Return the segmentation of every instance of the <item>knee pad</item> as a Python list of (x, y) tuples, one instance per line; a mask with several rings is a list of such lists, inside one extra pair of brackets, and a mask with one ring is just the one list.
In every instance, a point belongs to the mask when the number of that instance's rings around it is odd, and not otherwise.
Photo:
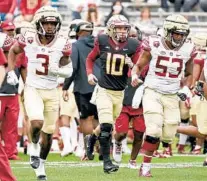
[(101, 137), (110, 138), (111, 137), (111, 133), (113, 129), (113, 128), (112, 124), (106, 123), (102, 123), (100, 126), (100, 131), (101, 129), (100, 136)]
[(146, 136), (145, 141), (149, 143), (154, 144), (158, 143), (160, 140), (159, 138), (154, 137), (147, 135)]
[(158, 149), (160, 141), (160, 139), (158, 138), (147, 135), (144, 142), (143, 147), (144, 150), (151, 151), (152, 152)]
[(189, 118), (185, 119), (181, 119), (181, 123), (188, 123), (189, 122)]

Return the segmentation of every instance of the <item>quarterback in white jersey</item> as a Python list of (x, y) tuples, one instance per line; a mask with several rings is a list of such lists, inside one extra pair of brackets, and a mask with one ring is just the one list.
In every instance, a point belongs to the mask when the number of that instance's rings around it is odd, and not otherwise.
[[(32, 138), (30, 157), (30, 163), (36, 174), (38, 180), (46, 180), (47, 178), (45, 172), (44, 164), (49, 152), (52, 142), (52, 137), (55, 127), (55, 122), (58, 118), (59, 104), (59, 96), (57, 88), (58, 83), (57, 81), (58, 77), (70, 77), (72, 73), (72, 66), (69, 61), (69, 57), (71, 50), (71, 46), (68, 40), (58, 35), (61, 25), (61, 16), (55, 9), (50, 6), (44, 6), (37, 10), (34, 17), (34, 23), (36, 28), (36, 32), (30, 31), (26, 31), (22, 36), (18, 38), (18, 42), (10, 49), (8, 58), (9, 68), (8, 76), (12, 85), (12, 79), (14, 84), (17, 83), (16, 78), (13, 72), (15, 61), (15, 55), (24, 51), (28, 60), (27, 74), (24, 92), (25, 107), (29, 119), (31, 123), (31, 140)], [(41, 136), (40, 149), (38, 148), (39, 144), (40, 132)]]
[[(170, 15), (165, 19), (163, 27), (164, 33), (164, 37), (150, 36), (149, 39), (143, 42), (143, 51), (137, 63), (132, 70), (132, 85), (136, 87), (139, 82), (138, 76), (145, 65), (149, 64), (149, 70), (144, 83), (145, 87), (143, 98), (143, 108), (146, 127), (146, 137), (142, 147), (145, 151), (143, 162), (140, 169), (139, 176), (147, 177), (151, 177), (150, 166), (153, 153), (157, 148), (161, 139), (166, 143), (171, 142), (175, 135), (180, 118), (179, 100), (176, 94), (179, 91), (182, 77), (191, 75), (192, 71), (192, 61), (195, 55), (194, 44), (186, 40), (189, 33), (189, 25), (187, 19), (180, 15)], [(190, 85), (190, 78), (189, 83)]]

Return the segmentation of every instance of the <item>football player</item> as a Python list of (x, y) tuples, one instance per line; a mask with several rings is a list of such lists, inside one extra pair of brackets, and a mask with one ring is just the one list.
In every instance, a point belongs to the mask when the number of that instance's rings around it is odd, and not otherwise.
[[(27, 75), (25, 84), (24, 95), (24, 102), (27, 114), (31, 124), (31, 138), (30, 163), (36, 174), (38, 180), (45, 180), (47, 179), (44, 166), (47, 157), (49, 153), (52, 141), (52, 136), (55, 126), (55, 122), (58, 118), (59, 102), (59, 97), (57, 89), (58, 82), (57, 81), (58, 76), (63, 77), (70, 77), (72, 73), (72, 63), (70, 63), (69, 56), (71, 52), (71, 46), (67, 38), (58, 35), (61, 25), (61, 16), (56, 10), (50, 6), (44, 6), (37, 10), (34, 17), (34, 23), (36, 28), (36, 32), (30, 31), (26, 31), (25, 34), (18, 38), (18, 42), (10, 49), (8, 57), (9, 68), (8, 77), (10, 84), (14, 85), (18, 83), (18, 80), (14, 73), (15, 56), (20, 53), (25, 52), (28, 59)], [(41, 133), (41, 142), (39, 139)], [(39, 147), (39, 140), (40, 142), (40, 150)]]
[[(151, 162), (153, 153), (159, 145), (160, 139), (166, 143), (168, 143), (172, 141), (175, 135), (180, 118), (179, 100), (176, 93), (180, 90), (181, 78), (185, 74), (186, 77), (192, 74), (192, 61), (195, 55), (195, 49), (194, 44), (189, 41), (185, 41), (190, 31), (187, 19), (180, 15), (170, 15), (165, 20), (163, 25), (164, 37), (153, 35), (143, 41), (143, 51), (132, 72), (132, 85), (137, 86), (140, 81), (138, 76), (145, 65), (149, 63), (149, 70), (144, 82), (145, 88), (142, 102), (143, 104), (144, 116), (146, 127), (146, 136), (143, 145), (143, 149), (145, 152), (142, 165), (139, 172), (139, 176), (146, 177), (151, 177)], [(190, 76), (188, 81), (191, 81)]]
[[(131, 157), (129, 161), (128, 167), (133, 169), (137, 169), (136, 159), (142, 144), (142, 140), (145, 130), (145, 126), (142, 107), (141, 107), (137, 109), (132, 108), (132, 99), (134, 95), (137, 88), (131, 86), (131, 72), (129, 71), (128, 75), (129, 75), (127, 88), (125, 90), (124, 94), (123, 107), (119, 116), (116, 120), (115, 123), (115, 136), (114, 134), (115, 141), (113, 147), (113, 157), (116, 162), (119, 163), (121, 162), (121, 158), (123, 150), (123, 146), (122, 140), (126, 139), (127, 133), (128, 133), (129, 125), (129, 124), (132, 119), (132, 125), (134, 137), (132, 148)], [(140, 30), (135, 27), (132, 26), (130, 30), (129, 37), (134, 38), (140, 41), (142, 41), (142, 35), (140, 31)], [(147, 67), (142, 75), (142, 79), (144, 79), (144, 76), (147, 71)]]
[[(207, 119), (206, 112), (207, 104), (206, 97), (207, 89), (206, 79), (207, 81), (206, 74), (207, 67), (206, 60), (206, 51), (205, 51), (207, 46), (206, 41), (206, 34), (198, 34), (193, 37), (193, 41), (194, 41), (196, 45), (200, 47), (200, 50), (194, 60), (193, 77), (192, 84), (194, 88), (193, 92), (195, 94), (192, 100), (190, 114), (192, 115), (192, 119), (193, 125), (185, 127), (181, 126), (178, 127), (178, 132), (181, 133), (197, 137), (197, 138), (206, 139), (207, 137)], [(202, 165), (207, 166), (207, 159), (206, 159)]]
[[(121, 111), (124, 94), (124, 90), (127, 84), (128, 75), (127, 75), (129, 68), (132, 68), (134, 63), (136, 62), (140, 53), (140, 49), (139, 42), (133, 38), (129, 38), (130, 27), (131, 27), (127, 19), (122, 15), (113, 15), (109, 20), (107, 24), (107, 34), (102, 34), (98, 35), (93, 49), (88, 56), (86, 62), (87, 60), (86, 69), (87, 69), (88, 81), (91, 85), (95, 85), (98, 81), (98, 83), (96, 91), (95, 102), (97, 106), (98, 113), (100, 125), (100, 131), (99, 140), (104, 163), (103, 168), (105, 173), (109, 173), (118, 171), (119, 167), (113, 164), (110, 158), (110, 142), (112, 134), (113, 126), (114, 122), (119, 115)], [(94, 76), (93, 71), (94, 61), (99, 57), (101, 60), (101, 76), (99, 80)]]
[[(16, 179), (12, 173), (8, 158), (4, 148), (1, 141), (0, 146), (0, 171), (1, 169), (0, 176), (0, 180), (11, 180), (16, 181)], [(6, 65), (7, 61), (2, 49), (0, 49), (0, 89), (2, 83), (5, 78), (6, 72), (5, 67), (5, 63)], [(1, 33), (0, 34), (0, 46), (1, 48), (6, 46), (6, 47), (8, 46), (8, 42), (5, 42), (6, 39), (9, 40), (11, 39), (5, 35), (7, 34)], [(1, 21), (0, 19), (0, 23), (1, 25)], [(1, 110), (0, 112), (1, 114)]]

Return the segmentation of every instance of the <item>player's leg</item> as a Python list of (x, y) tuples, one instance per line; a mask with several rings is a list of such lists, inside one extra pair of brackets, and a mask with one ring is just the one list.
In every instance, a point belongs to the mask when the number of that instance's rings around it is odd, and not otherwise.
[(143, 104), (144, 116), (146, 127), (146, 136), (143, 145), (143, 149), (144, 155), (142, 164), (139, 172), (139, 176), (146, 177), (151, 177), (151, 162), (153, 154), (154, 151), (157, 150), (158, 146), (159, 146), (160, 138), (162, 134), (162, 128), (164, 120), (163, 113), (163, 106), (161, 102), (161, 100), (162, 94), (158, 93), (151, 89), (147, 88), (146, 87), (143, 97)]
[[(119, 111), (117, 110), (118, 106), (123, 105), (122, 104), (122, 99), (120, 103), (118, 100), (116, 101), (117, 105), (118, 103), (118, 101), (120, 105), (119, 105), (118, 104), (116, 109), (114, 107), (115, 101), (114, 103), (114, 98), (112, 94), (113, 91), (109, 91), (103, 88), (99, 87), (98, 86), (98, 91), (97, 95), (96, 102), (98, 113), (99, 120), (100, 124), (100, 137), (99, 135), (100, 148), (103, 156), (104, 168), (104, 172), (107, 173), (115, 172), (120, 168), (116, 165), (112, 164), (110, 157), (110, 145), (112, 134), (113, 124), (114, 118), (117, 118), (121, 111), (121, 107)], [(117, 114), (118, 112), (118, 116)]]
[(31, 137), (30, 154), (30, 164), (32, 167), (32, 168), (36, 169), (38, 168), (40, 164), (40, 160), (39, 158), (40, 154), (40, 150), (39, 141), (41, 131), (43, 124), (44, 117), (43, 113), (44, 109), (44, 105), (43, 100), (40, 94), (40, 91), (39, 91), (33, 87), (27, 86), (26, 86), (24, 90), (24, 101), (25, 107), (30, 123), (30, 133)]
[(16, 179), (12, 173), (12, 172), (8, 158), (3, 147), (1, 143), (0, 144), (0, 180), (5, 181), (16, 181)]
[(166, 145), (166, 147), (168, 147), (163, 154), (164, 157), (168, 157), (172, 156), (171, 149), (171, 144), (175, 136), (178, 125), (180, 121), (180, 113), (179, 102), (176, 95), (164, 95), (162, 99), (162, 100), (164, 107), (164, 120), (162, 136), (162, 140)]
[[(132, 145), (132, 150), (128, 166), (133, 169), (137, 168), (136, 161), (138, 154), (142, 145), (144, 133), (146, 129), (145, 124), (143, 113), (142, 107), (141, 109), (140, 107), (137, 111), (136, 109), (137, 115), (133, 117), (133, 127), (134, 139)], [(136, 110), (132, 111), (135, 112), (135, 111)]]
[(71, 120), (75, 111), (75, 107), (73, 103), (74, 102), (74, 98), (72, 93), (68, 91), (69, 95), (69, 99), (68, 101), (64, 101), (62, 97), (62, 90), (59, 89), (60, 95), (60, 119), (61, 125), (60, 130), (63, 141), (64, 147), (61, 153), (61, 156), (66, 156), (71, 153), (73, 152), (74, 148), (72, 148), (71, 139), (71, 125), (70, 127)]
[[(186, 107), (185, 103), (184, 101), (180, 101), (180, 109), (181, 119), (180, 126), (188, 126), (189, 124), (190, 113), (190, 109)], [(178, 153), (183, 154), (185, 153), (185, 150), (184, 150), (188, 136), (184, 134), (180, 133), (179, 136), (178, 149)]]
[(2, 122), (2, 137), (4, 141), (5, 145), (5, 150), (9, 159), (13, 160), (17, 160), (20, 158), (16, 155), (18, 154), (17, 148), (18, 134), (18, 124), (19, 108), (19, 104), (18, 95), (14, 95), (16, 96), (7, 97), (7, 109), (5, 113), (5, 121)]
[(50, 90), (41, 90), (41, 97), (43, 98), (44, 102), (44, 123), (41, 132), (40, 152), (40, 164), (39, 166), (35, 171), (37, 178), (37, 179), (42, 180), (47, 179), (45, 171), (45, 164), (46, 160), (51, 148), (52, 144), (52, 134), (54, 133), (55, 127), (55, 123), (58, 118), (59, 106), (59, 97), (57, 89), (54, 89)]
[(122, 158), (122, 140), (126, 138), (129, 126), (130, 117), (129, 117), (127, 105), (122, 108), (122, 111), (117, 119), (116, 118), (115, 125), (115, 131), (114, 138), (115, 140), (113, 144), (113, 159), (118, 163), (120, 163)]

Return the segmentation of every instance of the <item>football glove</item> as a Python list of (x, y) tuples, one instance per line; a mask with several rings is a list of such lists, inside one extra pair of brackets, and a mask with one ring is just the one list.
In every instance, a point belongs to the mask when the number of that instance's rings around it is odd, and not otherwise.
[(17, 75), (16, 75), (14, 70), (12, 70), (8, 72), (7, 77), (7, 83), (11, 85), (15, 85), (14, 86), (18, 84), (19, 82)]

